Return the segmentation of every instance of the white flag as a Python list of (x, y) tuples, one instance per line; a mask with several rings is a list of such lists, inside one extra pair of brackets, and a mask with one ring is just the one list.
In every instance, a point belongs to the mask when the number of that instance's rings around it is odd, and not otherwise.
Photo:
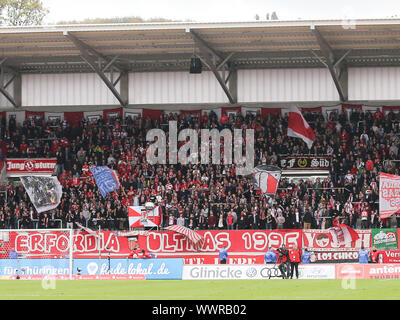
[(400, 212), (400, 176), (397, 176), (384, 173), (380, 173), (379, 180), (379, 210), (381, 218), (387, 218), (395, 214)]

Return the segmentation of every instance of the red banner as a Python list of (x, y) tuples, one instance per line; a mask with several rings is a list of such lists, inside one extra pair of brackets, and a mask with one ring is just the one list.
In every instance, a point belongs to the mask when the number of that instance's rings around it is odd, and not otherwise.
[(74, 128), (79, 127), (81, 121), (82, 121), (84, 117), (84, 113), (82, 112), (65, 112), (64, 115), (64, 119)]
[(275, 114), (281, 115), (282, 111), (280, 108), (262, 108), (261, 111), (262, 118), (264, 119), (270, 115), (277, 115)]
[[(15, 251), (26, 258), (65, 258), (69, 253), (69, 233), (65, 232), (50, 231), (46, 232), (41, 231), (35, 232), (18, 232), (10, 231), (7, 236), (0, 239), (0, 246), (2, 249), (0, 252), (0, 258), (8, 259), (11, 251)], [(135, 243), (133, 240), (130, 240), (126, 237), (119, 237), (111, 232), (98, 232), (97, 236), (84, 232), (76, 232), (74, 234), (74, 246), (73, 250), (74, 258), (92, 258), (105, 257), (109, 254), (114, 258), (123, 258), (128, 256)]]
[[(75, 232), (74, 239), (74, 258), (96, 258), (110, 254), (114, 258), (120, 258), (127, 257), (136, 244), (141, 248), (159, 257), (181, 257), (187, 259), (197, 259), (202, 258), (204, 263), (213, 263), (218, 256), (220, 249), (225, 245), (229, 253), (229, 258), (239, 263), (249, 262), (262, 263), (264, 254), (271, 245), (274, 249), (284, 244), (290, 248), (296, 245), (301, 249), (302, 239), (302, 230), (257, 231), (248, 230), (244, 231), (198, 231), (206, 239), (201, 251), (196, 251), (191, 244), (183, 235), (173, 232), (149, 232), (148, 236), (129, 237), (118, 236), (112, 232), (97, 232), (98, 236), (84, 232)], [(0, 258), (9, 258), (10, 251), (14, 250), (28, 258), (57, 258), (64, 257), (69, 254), (68, 243), (70, 235), (65, 232), (16, 232), (10, 231), (7, 237), (0, 241), (1, 249)]]
[(236, 230), (232, 231), (196, 231), (206, 239), (201, 251), (196, 251), (190, 243), (186, 240), (184, 236), (173, 232), (150, 232), (148, 237), (143, 237), (139, 238), (139, 244), (141, 248), (145, 248), (148, 252), (153, 254), (160, 258), (166, 258), (171, 257), (184, 259), (186, 264), (218, 264), (218, 258), (220, 249), (225, 245), (229, 254), (228, 259), (228, 263), (233, 264), (257, 264), (264, 263), (264, 255), (269, 247), (277, 248), (285, 244), (291, 249), (296, 244), (300, 249), (302, 245), (302, 230), (276, 230), (272, 231), (260, 230)]
[(6, 164), (7, 176), (19, 176), (21, 175), (32, 174), (51, 175), (53, 172), (57, 163), (57, 159), (50, 159), (7, 159)]
[(357, 234), (359, 235), (359, 239), (351, 243), (344, 245), (339, 246), (334, 243), (332, 236), (328, 230), (321, 230), (303, 230), (303, 247), (308, 248), (313, 251), (352, 251), (360, 249), (362, 244), (366, 248), (370, 248), (372, 245), (371, 230), (356, 230)]
[(381, 254), (383, 264), (384, 263), (400, 263), (400, 250), (379, 250), (380, 255)]
[(159, 120), (162, 114), (163, 114), (163, 110), (157, 110), (143, 109), (142, 114), (143, 119), (151, 118), (149, 119), (153, 120)]
[[(275, 248), (282, 246), (280, 245), (285, 244), (290, 248), (296, 245), (301, 248), (302, 241), (301, 230), (284, 230), (266, 231), (262, 230), (258, 231), (252, 230), (237, 230), (233, 231), (198, 231), (198, 233), (204, 237), (205, 241), (201, 253), (218, 253), (223, 246), (225, 245), (228, 252), (235, 253), (246, 253), (250, 252), (257, 253), (265, 253), (270, 245)], [(148, 251), (152, 253), (195, 253), (196, 251), (183, 235), (172, 232), (150, 232), (146, 240), (145, 246)]]
[[(264, 255), (269, 247), (277, 248), (285, 244), (291, 249), (295, 244), (300, 248), (308, 248), (312, 255), (311, 261), (315, 263), (325, 263), (358, 262), (358, 253), (362, 243), (368, 250), (371, 246), (371, 230), (357, 230), (360, 239), (348, 246), (335, 246), (327, 230), (237, 230), (231, 231), (224, 230), (220, 231), (197, 231), (206, 239), (201, 251), (196, 251), (183, 235), (171, 231), (149, 232), (147, 236), (143, 235), (126, 237), (120, 236), (115, 232), (98, 232), (94, 235), (86, 232), (74, 232), (74, 258), (95, 258), (111, 256), (113, 258), (126, 258), (136, 245), (159, 258), (185, 258), (185, 264), (217, 264), (220, 249), (225, 245), (228, 251), (228, 264), (259, 264), (264, 263)], [(41, 231), (35, 232), (10, 232), (0, 240), (0, 258), (9, 258), (10, 253), (13, 249), (26, 258), (65, 258), (69, 253), (69, 234), (65, 232)], [(383, 263), (400, 263), (400, 249), (391, 251), (383, 251)]]

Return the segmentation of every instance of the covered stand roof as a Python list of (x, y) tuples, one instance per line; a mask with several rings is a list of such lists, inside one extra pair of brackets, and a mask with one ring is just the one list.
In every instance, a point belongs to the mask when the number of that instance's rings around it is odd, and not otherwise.
[(307, 21), (303, 20), (291, 21), (268, 21), (205, 23), (150, 23), (94, 25), (66, 25), (23, 27), (0, 27), (0, 65), (3, 71), (16, 75), (26, 73), (47, 73), (96, 72), (120, 101), (121, 105), (125, 105), (126, 101), (118, 96), (114, 86), (120, 79), (107, 83), (105, 73), (114, 71), (119, 73), (150, 71), (189, 71), (191, 57), (196, 56), (202, 60), (204, 69), (213, 71), (228, 97), (231, 103), (235, 103), (235, 97), (231, 95), (227, 84), (230, 75), (220, 76), (220, 71), (225, 70), (231, 72), (241, 69), (325, 67), (329, 69), (342, 101), (347, 101), (347, 67), (372, 66), (398, 66), (400, 61), (400, 19), (385, 19), (383, 20), (366, 20), (344, 21), (339, 20)]
[[(78, 25), (0, 28), (0, 59), (7, 58), (7, 65), (21, 72), (66, 72), (93, 71), (82, 59), (80, 49), (65, 33), (67, 32), (86, 44), (100, 55), (110, 59), (131, 71), (187, 70), (194, 52), (200, 54), (198, 47), (201, 41), (223, 59), (233, 54), (229, 61), (238, 68), (305, 67), (321, 67), (326, 59), (321, 52), (320, 44), (313, 30), (317, 30), (339, 57), (351, 50), (346, 56), (348, 66), (367, 66), (398, 65), (400, 57), (400, 20), (388, 19), (389, 20), (323, 21), (264, 21), (224, 23), (151, 23), (100, 25)], [(103, 68), (107, 65), (107, 61), (102, 61)]]

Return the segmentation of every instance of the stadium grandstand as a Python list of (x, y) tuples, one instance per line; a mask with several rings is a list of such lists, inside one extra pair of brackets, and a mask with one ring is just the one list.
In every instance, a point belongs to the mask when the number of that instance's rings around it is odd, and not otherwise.
[[(114, 230), (129, 230), (127, 207), (144, 205), (151, 198), (163, 208), (163, 225), (175, 224), (181, 216), (184, 225), (194, 229), (226, 229), (228, 212), (234, 212), (234, 229), (303, 228), (305, 218), (311, 228), (330, 228), (332, 219), (339, 216), (344, 223), (356, 228), (397, 227), (396, 218), (380, 219), (378, 209), (378, 172), (399, 174), (399, 53), (400, 20), (384, 20), (328, 21), (281, 21), (237, 23), (169, 23), (24, 27), (1, 27), (1, 86), (0, 91), (2, 156), (6, 159), (57, 159), (55, 172), (63, 186), (63, 199), (57, 209), (41, 214), (37, 213), (18, 178), (22, 173), (5, 170), (0, 198), (0, 228), (54, 228), (77, 222), (87, 227)], [(269, 164), (283, 167), (283, 175), (274, 204), (271, 208), (256, 191), (250, 178), (235, 176), (233, 167), (206, 165), (150, 165), (146, 163), (146, 132), (152, 128), (165, 128), (170, 120), (178, 121), (178, 128), (251, 128), (255, 129), (255, 164)], [(286, 136), (288, 108), (292, 105), (301, 107), (305, 118), (316, 132), (316, 140), (310, 151), (302, 141)], [(89, 170), (90, 165), (106, 165), (118, 172), (122, 187), (104, 199), (98, 191)], [(366, 223), (361, 214), (366, 210), (368, 214)], [(285, 218), (276, 223), (279, 214)], [(196, 62), (200, 69), (191, 69)]]

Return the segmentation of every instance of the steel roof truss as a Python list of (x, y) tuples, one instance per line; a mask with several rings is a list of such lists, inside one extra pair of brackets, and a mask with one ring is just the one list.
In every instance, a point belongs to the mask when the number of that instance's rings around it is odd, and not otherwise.
[[(230, 90), (226, 84), (226, 79), (221, 75), (219, 71), (219, 66), (221, 68), (227, 64), (229, 60), (233, 55), (232, 53), (226, 57), (216, 51), (207, 43), (194, 31), (188, 31), (191, 35), (194, 41), (198, 45), (201, 55), (197, 55), (202, 61), (212, 72), (228, 98), (231, 104), (237, 104), (237, 99), (236, 95), (232, 92)], [(217, 62), (222, 61), (219, 63)]]
[[(20, 107), (20, 105), (16, 100), (6, 89), (16, 78), (17, 77), (17, 73), (10, 69), (5, 66), (5, 63), (7, 59), (7, 56), (0, 61), (0, 93), (16, 108)], [(11, 71), (9, 72), (13, 75), (12, 76), (6, 83), (5, 73), (6, 71)]]
[(350, 52), (346, 52), (342, 57), (337, 58), (332, 48), (317, 28), (313, 27), (312, 26), (311, 30), (313, 34), (314, 34), (319, 45), (322, 53), (326, 60), (326, 65), (331, 75), (340, 97), (341, 101), (344, 102), (348, 100), (348, 78), (347, 65), (345, 59)]
[[(110, 90), (120, 103), (122, 107), (128, 105), (128, 101), (123, 99), (118, 91), (115, 86), (113, 79), (110, 81), (103, 71), (98, 65), (93, 57), (88, 53), (94, 51), (83, 42), (68, 32), (64, 32), (64, 34), (68, 39), (72, 41), (80, 52), (82, 57), (91, 67), (98, 75)], [(105, 59), (101, 56), (96, 54), (97, 57)]]

